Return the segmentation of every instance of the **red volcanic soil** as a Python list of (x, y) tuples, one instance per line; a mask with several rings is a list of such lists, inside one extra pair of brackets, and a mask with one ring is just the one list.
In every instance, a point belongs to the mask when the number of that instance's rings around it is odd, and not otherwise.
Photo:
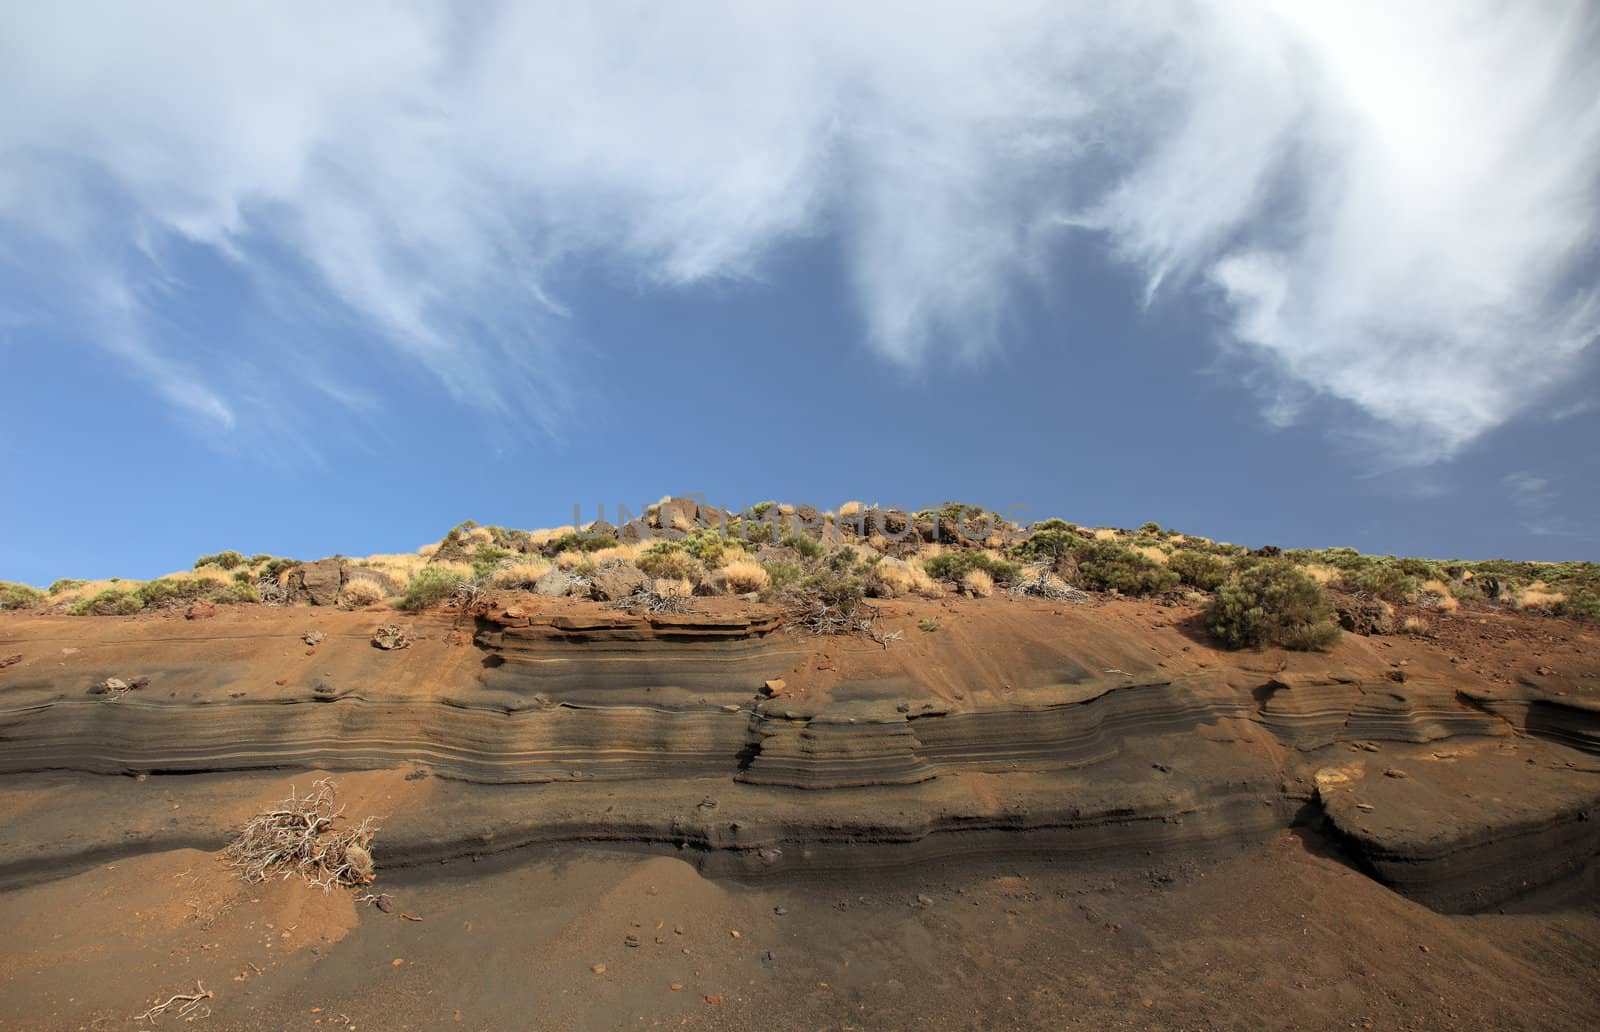
[[(784, 630), (782, 613), (734, 600), (697, 600), (694, 614), (650, 620), (583, 603), (503, 594), (474, 614), (247, 607), (203, 619), (1, 616), (0, 714), (0, 1029), (566, 1029), (589, 1028), (1584, 1029), (1600, 1024), (1600, 821), (1600, 636), (1571, 622), (1489, 610), (1428, 615), (1427, 634), (1346, 639), (1328, 653), (1221, 652), (1206, 642), (1195, 607), (1120, 600), (1081, 605), (998, 599), (883, 602), (876, 628), (888, 643)], [(375, 883), (326, 893), (295, 878), (245, 885), (222, 854), (240, 824), (323, 775), (335, 780), (348, 817), (377, 816)], [(415, 640), (392, 653), (372, 646), (373, 629), (393, 620)], [(140, 1014), (198, 986), (211, 993), (186, 1013)], [(147, 682), (115, 698), (96, 690), (109, 677)]]

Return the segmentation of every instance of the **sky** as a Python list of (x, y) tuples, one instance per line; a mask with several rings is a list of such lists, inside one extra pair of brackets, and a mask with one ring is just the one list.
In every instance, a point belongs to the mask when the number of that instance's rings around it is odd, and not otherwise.
[(1160, 524), (1232, 542), (1461, 558), (1600, 559), (1600, 62), (1600, 11), (1583, 1), (1390, 3), (790, 3), (64, 2), (0, 7), (0, 557), (0, 579), (159, 575), (223, 548), (309, 558), (413, 550), (462, 520), (543, 528), (688, 492), (732, 508), (771, 498), (818, 505), (980, 503), (1023, 520), (1057, 516), (1088, 525)]

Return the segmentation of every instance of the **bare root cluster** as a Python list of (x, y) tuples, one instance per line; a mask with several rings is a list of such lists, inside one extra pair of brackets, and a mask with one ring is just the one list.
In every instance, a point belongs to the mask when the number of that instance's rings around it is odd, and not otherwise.
[[(204, 989), (203, 985), (198, 980), (194, 992), (175, 994), (165, 1001), (134, 1017), (134, 1021), (147, 1021), (154, 1023), (159, 1016), (165, 1013), (176, 1004), (176, 1014), (181, 1017), (188, 1017), (207, 1000), (212, 999), (214, 995), (212, 991)], [(196, 1016), (205, 1016), (209, 1010), (204, 1013)]]
[(694, 612), (694, 605), (691, 596), (670, 592), (665, 593), (648, 589), (606, 603), (605, 608), (649, 615), (656, 614), (678, 615)]
[(1049, 562), (1030, 564), (1008, 589), (1008, 593), (1015, 597), (1037, 597), (1057, 601), (1081, 603), (1089, 601), (1091, 597), (1088, 593), (1068, 585), (1053, 572)]
[(314, 792), (302, 798), (291, 789), (291, 797), (247, 822), (225, 853), (247, 883), (259, 883), (275, 876), (286, 878), (297, 875), (326, 892), (335, 886), (365, 885), (374, 879), (373, 864), (369, 846), (376, 832), (375, 818), (370, 816), (353, 826), (335, 827), (344, 817), (343, 808), (337, 807), (335, 784), (329, 779), (320, 779), (313, 784)]
[(789, 591), (782, 597), (789, 615), (785, 630), (808, 632), (817, 636), (851, 635), (856, 634), (865, 636), (887, 648), (889, 641), (900, 639), (901, 633), (884, 634), (879, 632), (875, 625), (879, 612), (877, 608), (852, 595), (833, 596), (805, 591)]

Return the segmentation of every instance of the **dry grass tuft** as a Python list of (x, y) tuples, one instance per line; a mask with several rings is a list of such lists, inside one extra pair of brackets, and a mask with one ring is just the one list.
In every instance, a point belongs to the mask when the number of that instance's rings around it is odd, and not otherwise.
[(376, 832), (375, 817), (366, 817), (357, 825), (335, 829), (343, 818), (343, 809), (336, 806), (336, 787), (332, 779), (317, 779), (309, 796), (299, 797), (292, 788), (290, 797), (248, 821), (224, 854), (247, 883), (261, 883), (274, 876), (286, 879), (295, 875), (326, 891), (337, 885), (351, 886), (368, 884), (375, 878), (369, 846)]
[(1449, 613), (1453, 613), (1458, 610), (1460, 604), (1458, 599), (1449, 595), (1444, 595), (1439, 598), (1435, 604), (1438, 609), (1442, 612)]
[(1119, 531), (1111, 528), (1099, 528), (1094, 531), (1094, 540), (1117, 540), (1120, 536)]
[(763, 590), (769, 586), (771, 579), (767, 570), (758, 563), (747, 559), (737, 559), (728, 563), (723, 570), (725, 581), (730, 593), (740, 594)]
[(432, 542), (418, 547), (415, 554), (424, 559), (431, 558), (438, 550), (440, 546), (438, 542)]
[(362, 607), (383, 601), (390, 595), (384, 585), (374, 578), (360, 577), (348, 581), (343, 587), (340, 593), (340, 599), (344, 604), (353, 608)]
[(470, 546), (492, 544), (494, 540), (493, 534), (486, 528), (480, 526), (471, 529), (463, 534), (461, 538), (463, 543)]
[(531, 589), (534, 584), (552, 568), (552, 563), (541, 558), (533, 558), (502, 567), (495, 571), (492, 582), (495, 587), (507, 589)]
[(691, 597), (694, 593), (694, 585), (687, 577), (682, 578), (656, 578), (652, 585), (652, 589), (656, 595), (670, 597)]
[(1401, 628), (1404, 633), (1419, 635), (1429, 634), (1430, 626), (1425, 618), (1416, 615), (1406, 616), (1402, 623)]
[(864, 507), (862, 503), (858, 501), (849, 501), (840, 506), (837, 513), (841, 517), (852, 518), (860, 515)]
[(1566, 600), (1565, 593), (1550, 590), (1548, 585), (1541, 581), (1537, 581), (1532, 584), (1516, 591), (1511, 603), (1517, 610), (1530, 609), (1549, 609)]
[(584, 562), (587, 557), (585, 553), (571, 550), (567, 550), (558, 553), (555, 558), (555, 565), (562, 570), (572, 570)]
[(963, 587), (967, 592), (975, 597), (987, 598), (992, 596), (994, 591), (994, 582), (992, 576), (986, 571), (979, 569), (973, 569), (965, 574), (962, 581)]
[(1338, 579), (1340, 572), (1337, 568), (1323, 564), (1308, 564), (1301, 569), (1320, 584), (1325, 586)]
[(1157, 546), (1149, 545), (1147, 546), (1137, 546), (1132, 550), (1158, 564), (1164, 565), (1168, 564), (1170, 557), (1168, 552)]

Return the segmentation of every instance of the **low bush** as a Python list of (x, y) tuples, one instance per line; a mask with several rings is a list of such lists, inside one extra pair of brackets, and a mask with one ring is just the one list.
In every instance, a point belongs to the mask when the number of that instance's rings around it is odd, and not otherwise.
[(11, 610), (33, 608), (44, 600), (45, 594), (30, 586), (19, 583), (0, 581), (0, 610)]
[(1077, 534), (1071, 525), (1059, 520), (1048, 520), (1034, 526), (1027, 538), (1012, 547), (1011, 552), (1013, 556), (1024, 561), (1033, 562), (1045, 560), (1055, 561), (1087, 544), (1086, 540)]
[(775, 591), (780, 590), (801, 580), (805, 574), (802, 566), (795, 563), (780, 561), (767, 561), (759, 564), (769, 575), (769, 585), (768, 590)]
[(761, 591), (769, 587), (772, 579), (769, 571), (757, 562), (747, 559), (740, 559), (730, 562), (722, 571), (729, 591), (736, 594)]
[(388, 597), (388, 592), (383, 584), (373, 578), (361, 577), (349, 581), (343, 587), (340, 593), (340, 602), (353, 608), (369, 605), (383, 600)]
[(1222, 557), (1208, 552), (1181, 549), (1174, 552), (1168, 560), (1167, 568), (1179, 576), (1180, 582), (1203, 591), (1213, 591), (1229, 578), (1233, 564)]
[(232, 570), (247, 563), (247, 558), (235, 550), (229, 550), (214, 554), (201, 556), (195, 560), (193, 568), (197, 569), (207, 565), (214, 565), (226, 570)]
[(547, 557), (552, 557), (564, 551), (589, 552), (615, 547), (620, 543), (614, 534), (585, 535), (574, 532), (569, 532), (553, 538), (546, 542), (540, 550)]
[(494, 586), (509, 589), (531, 589), (538, 579), (548, 573), (552, 566), (550, 562), (541, 558), (535, 558), (498, 568), (491, 579)]
[(1371, 557), (1361, 557), (1363, 561), (1341, 568), (1339, 580), (1344, 590), (1354, 593), (1360, 592), (1393, 603), (1404, 602), (1415, 597), (1419, 587), (1417, 578), (1407, 573), (1398, 565), (1388, 560)]
[(411, 581), (397, 605), (408, 612), (422, 610), (449, 599), (465, 581), (460, 570), (446, 565), (425, 566)]
[(88, 582), (82, 579), (68, 578), (63, 578), (53, 581), (47, 590), (47, 594), (53, 595), (85, 586)]
[(1567, 595), (1556, 607), (1556, 615), (1587, 622), (1600, 622), (1600, 591), (1586, 587), (1578, 587), (1570, 591)]
[(1180, 580), (1179, 574), (1168, 567), (1111, 540), (1098, 540), (1086, 543), (1086, 547), (1076, 552), (1077, 568), (1076, 577), (1081, 587), (1104, 591), (1115, 590), (1122, 594), (1136, 596), (1160, 593), (1175, 588)]
[(132, 596), (142, 609), (171, 608), (186, 605), (205, 597), (214, 590), (214, 582), (199, 579), (193, 580), (170, 578), (160, 578), (142, 583), (132, 590)]
[(985, 598), (993, 596), (995, 586), (993, 577), (985, 570), (975, 568), (967, 572), (962, 579), (962, 587), (969, 594), (975, 597)]
[(639, 557), (634, 563), (641, 571), (654, 578), (676, 579), (686, 579), (695, 584), (701, 583), (706, 575), (702, 562), (683, 549), (679, 542), (662, 542), (653, 546)]
[(948, 551), (924, 561), (924, 568), (931, 577), (941, 580), (962, 581), (972, 570), (980, 570), (989, 575), (994, 582), (1009, 583), (1020, 573), (1020, 565), (994, 556), (986, 552), (972, 549)]
[(116, 589), (108, 589), (76, 603), (67, 611), (74, 616), (103, 616), (130, 615), (140, 611), (142, 604), (129, 592)]
[(822, 557), (827, 551), (826, 546), (817, 538), (804, 533), (788, 534), (783, 540), (782, 544), (793, 549), (806, 559), (816, 559)]
[(206, 597), (217, 604), (254, 604), (261, 601), (260, 594), (257, 588), (251, 583), (242, 583), (234, 582), (218, 588), (209, 593)]
[(1247, 564), (1220, 587), (1206, 615), (1206, 627), (1217, 640), (1231, 649), (1272, 644), (1295, 650), (1312, 650), (1332, 645), (1342, 634), (1335, 622), (1334, 609), (1318, 583), (1288, 560), (1270, 559)]

